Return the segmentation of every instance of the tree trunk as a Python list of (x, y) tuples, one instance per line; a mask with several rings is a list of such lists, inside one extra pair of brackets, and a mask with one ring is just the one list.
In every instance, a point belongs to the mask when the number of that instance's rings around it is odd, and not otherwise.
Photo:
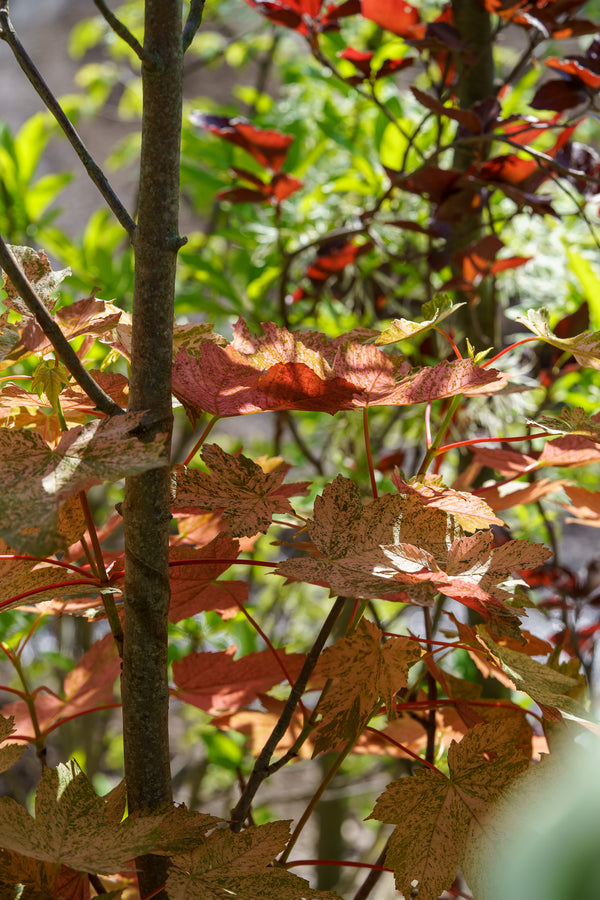
[[(147, 61), (142, 64), (143, 109), (138, 222), (134, 238), (135, 266), (132, 349), (129, 410), (150, 410), (145, 431), (149, 439), (159, 432), (172, 432), (171, 380), (174, 291), (177, 252), (181, 243), (178, 235), (179, 163), (181, 124), (182, 74), (181, 0), (146, 0), (144, 45)], [(168, 730), (168, 688), (167, 669), (169, 589), (168, 542), (170, 519), (170, 473), (167, 461), (164, 467), (126, 480), (124, 510), (125, 542), (125, 605), (122, 686), (125, 771), (130, 812), (155, 807), (172, 800)], [(148, 855), (137, 860), (141, 898), (165, 884), (168, 859)], [(155, 896), (167, 897), (163, 890)]]
[[(457, 88), (458, 102), (461, 109), (470, 109), (478, 102), (486, 99), (494, 94), (494, 61), (490, 14), (478, 0), (452, 0), (454, 23), (469, 54), (457, 54), (458, 83)], [(479, 287), (477, 299), (463, 295), (457, 296), (458, 300), (468, 303), (453, 316), (453, 323), (474, 342), (480, 345), (496, 345), (498, 338), (497, 314), (493, 286), (488, 277)], [(458, 224), (451, 242), (451, 249), (454, 253), (475, 242), (482, 236), (481, 215), (479, 211), (468, 216)], [(468, 147), (457, 147), (454, 156), (454, 167), (465, 172), (477, 157), (487, 155), (487, 144), (472, 144)]]

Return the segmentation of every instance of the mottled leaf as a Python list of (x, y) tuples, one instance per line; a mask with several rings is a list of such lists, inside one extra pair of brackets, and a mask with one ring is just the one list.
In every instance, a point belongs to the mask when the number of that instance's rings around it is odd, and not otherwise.
[(53, 449), (36, 433), (24, 430), (0, 430), (0, 535), (12, 546), (35, 555), (45, 555), (67, 546), (59, 530), (58, 518), (61, 505), (71, 497), (95, 484), (119, 480), (126, 475), (139, 473), (164, 464), (164, 436), (160, 435), (151, 442), (143, 442), (135, 434), (144, 414), (130, 413), (72, 429), (64, 433), (57, 447)]
[(572, 354), (580, 365), (600, 370), (600, 332), (586, 332), (567, 338), (559, 338), (550, 331), (547, 309), (528, 310), (527, 316), (517, 316), (515, 320), (521, 323), (545, 342), (565, 352)]
[(35, 819), (10, 797), (0, 798), (0, 847), (54, 865), (64, 864), (77, 871), (108, 874), (130, 868), (132, 858), (151, 851), (155, 846), (162, 815), (127, 820), (117, 825), (110, 822), (107, 802), (98, 796), (75, 761), (54, 768), (44, 768), (35, 801)]
[(289, 467), (283, 464), (268, 472), (264, 471), (261, 466), (242, 454), (232, 455), (225, 452), (217, 444), (205, 445), (202, 451), (202, 458), (210, 469), (209, 473), (180, 466), (175, 467), (176, 492), (173, 504), (174, 508), (188, 513), (219, 510), (228, 523), (230, 533), (235, 537), (251, 536), (259, 532), (267, 532), (275, 514), (294, 514), (288, 496), (305, 494), (308, 486), (306, 482), (284, 485), (283, 481)]
[(488, 649), (494, 660), (512, 680), (516, 689), (528, 694), (534, 701), (542, 706), (557, 709), (568, 718), (572, 718), (584, 724), (589, 721), (589, 715), (585, 707), (576, 697), (585, 695), (585, 679), (572, 677), (546, 664), (541, 663), (527, 655), (510, 648), (499, 645), (490, 636), (483, 626), (477, 628), (479, 641)]
[[(0, 748), (0, 773), (8, 770), (19, 760), (24, 748), (10, 743)], [(0, 744), (8, 739), (15, 730), (14, 719), (12, 716), (5, 717), (0, 714)]]
[(401, 579), (382, 549), (386, 545), (410, 539), (417, 545), (427, 548), (433, 554), (445, 554), (452, 540), (461, 530), (446, 513), (435, 509), (425, 509), (417, 496), (386, 495), (363, 504), (356, 483), (338, 475), (315, 501), (313, 519), (307, 523), (306, 529), (314, 548), (309, 559), (290, 559), (281, 563), (275, 572), (295, 580), (328, 585), (334, 594), (375, 598), (395, 594), (400, 590), (410, 590), (411, 596), (416, 602), (428, 602), (435, 592), (426, 585), (416, 584), (409, 578)]
[(422, 306), (422, 319), (416, 322), (403, 319), (395, 319), (380, 335), (375, 341), (376, 345), (380, 346), (413, 337), (428, 330), (440, 322), (464, 304), (460, 303), (456, 304), (446, 295), (440, 295)]
[(221, 900), (225, 897), (234, 896), (244, 900), (330, 900), (340, 899), (335, 893), (328, 891), (316, 891), (310, 888), (305, 880), (282, 868), (271, 864), (284, 849), (289, 837), (289, 822), (272, 822), (259, 826), (252, 826), (237, 835), (227, 828), (216, 830), (206, 838), (204, 844), (188, 854), (174, 856), (167, 881), (167, 892), (170, 900)]
[(425, 508), (432, 507), (439, 509), (451, 514), (462, 528), (467, 532), (472, 532), (481, 528), (487, 528), (492, 524), (503, 525), (502, 520), (498, 519), (484, 500), (470, 493), (455, 491), (445, 486), (439, 478), (425, 476), (422, 481), (405, 482), (397, 471), (392, 475), (392, 481), (400, 493), (413, 493), (418, 495)]
[[(70, 268), (53, 272), (46, 254), (42, 251), (37, 251), (27, 246), (10, 246), (13, 255), (20, 264), (26, 276), (33, 286), (47, 309), (51, 311), (56, 304), (57, 298), (52, 296), (64, 278), (71, 274)], [(8, 296), (2, 302), (8, 307), (26, 317), (31, 317), (32, 315), (7, 276), (2, 272), (4, 282), (2, 287)]]
[(333, 645), (325, 650), (319, 661), (317, 674), (333, 680), (319, 705), (319, 711), (322, 715), (315, 744), (315, 753), (331, 750), (348, 741), (354, 742), (362, 732), (381, 704), (385, 705), (388, 717), (393, 719), (395, 715), (395, 695), (401, 688), (406, 687), (409, 667), (420, 658), (421, 653), (417, 643), (404, 637), (394, 637), (383, 642), (382, 630), (363, 618), (354, 633), (348, 637), (340, 639)]
[(523, 721), (520, 717), (508, 716), (495, 722), (475, 725), (459, 743), (452, 742), (448, 752), (448, 777), (437, 769), (419, 768), (414, 777), (403, 777), (392, 783), (378, 799), (371, 817), (385, 823), (398, 825), (391, 836), (385, 864), (394, 870), (397, 889), (408, 898), (417, 887), (420, 900), (435, 900), (452, 885), (470, 842), (483, 831), (493, 804), (516, 776), (528, 767), (528, 760), (519, 750)]

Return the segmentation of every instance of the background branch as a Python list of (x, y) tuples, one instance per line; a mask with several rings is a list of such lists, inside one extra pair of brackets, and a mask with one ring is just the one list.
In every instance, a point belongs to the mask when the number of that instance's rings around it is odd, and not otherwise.
[(90, 154), (77, 132), (20, 41), (9, 18), (8, 0), (2, 0), (0, 7), (0, 38), (8, 44), (21, 68), (51, 114), (52, 114), (81, 161), (89, 176), (100, 192), (111, 210), (131, 238), (135, 230), (135, 223), (110, 185), (104, 173)]
[(146, 54), (143, 47), (130, 31), (114, 14), (107, 6), (103, 0), (93, 0), (99, 11), (111, 28), (136, 54), (141, 61), (151, 66), (156, 65), (157, 60)]

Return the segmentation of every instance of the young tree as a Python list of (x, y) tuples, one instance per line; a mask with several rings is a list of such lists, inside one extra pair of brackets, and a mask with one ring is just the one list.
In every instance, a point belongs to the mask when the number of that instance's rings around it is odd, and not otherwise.
[[(378, 135), (381, 163), (357, 162), (369, 186), (357, 208), (357, 177), (333, 227), (317, 228), (291, 206), (303, 187), (293, 135), (231, 115), (192, 114), (185, 140), (200, 130), (233, 146), (234, 186), (224, 171), (222, 146), (211, 155), (223, 186), (197, 273), (215, 274), (210, 236), (223, 248), (230, 222), (219, 233), (222, 204), (241, 205), (231, 275), (219, 284), (234, 298), (236, 278), (281, 314), (257, 335), (240, 318), (229, 341), (204, 322), (174, 325), (176, 263), (186, 241), (179, 234), (183, 61), (201, 24), (204, 2), (172, 0), (144, 0), (143, 41), (100, 0), (95, 7), (139, 61), (143, 99), (139, 188), (134, 222), (89, 153), (12, 29), (7, 0), (0, 0), (0, 33), (73, 146), (133, 246), (135, 265), (132, 315), (92, 296), (57, 309), (55, 293), (66, 273), (53, 271), (44, 253), (0, 241), (5, 298), (0, 350), (9, 381), (0, 391), (8, 412), (0, 433), (1, 611), (45, 601), (63, 613), (102, 608), (112, 632), (94, 643), (63, 683), (61, 694), (30, 687), (22, 654), (41, 618), (1, 648), (21, 681), (1, 723), (0, 769), (16, 762), (15, 742), (33, 743), (44, 765), (46, 736), (69, 719), (112, 705), (112, 685), (120, 669), (127, 815), (123, 785), (100, 798), (74, 762), (42, 770), (34, 817), (8, 797), (0, 799), (0, 885), (29, 897), (121, 896), (134, 857), (140, 897), (334, 898), (291, 874), (295, 865), (357, 866), (370, 871), (354, 898), (365, 900), (382, 870), (393, 870), (399, 892), (434, 900), (443, 892), (465, 893), (459, 869), (476, 897), (489, 896), (489, 858), (502, 852), (502, 809), (513, 795), (546, 792), (563, 764), (561, 738), (598, 733), (583, 698), (594, 660), (588, 643), (600, 623), (582, 629), (576, 614), (564, 615), (557, 647), (525, 629), (526, 584), (557, 587), (560, 572), (543, 565), (552, 553), (542, 544), (504, 538), (498, 513), (566, 489), (573, 513), (598, 525), (599, 495), (564, 478), (534, 479), (541, 468), (575, 468), (598, 460), (598, 417), (573, 405), (550, 417), (541, 413), (567, 366), (600, 368), (600, 336), (564, 317), (553, 332), (539, 309), (519, 317), (532, 336), (501, 350), (491, 359), (444, 328), (461, 306), (434, 291), (438, 269), (477, 313), (485, 281), (524, 263), (523, 257), (496, 258), (503, 244), (495, 232), (525, 209), (538, 216), (555, 214), (552, 198), (536, 193), (547, 180), (588, 197), (599, 176), (593, 150), (572, 143), (571, 110), (591, 101), (600, 78), (596, 40), (584, 55), (551, 62), (567, 84), (537, 87), (532, 106), (559, 113), (548, 120), (502, 113), (502, 88), (517, 80), (522, 62), (500, 84), (493, 77), (492, 42), (508, 22), (534, 31), (528, 58), (542, 29), (557, 36), (592, 32), (577, 3), (503, 8), (460, 0), (427, 22), (415, 6), (366, 0), (326, 6), (318, 0), (247, 1), (251, 7), (304, 41), (321, 74), (328, 70), (342, 95), (361, 104), (368, 140)], [(250, 735), (254, 759), (239, 776), (241, 794), (226, 819), (173, 806), (168, 729), (169, 696), (211, 713), (218, 729)], [(290, 858), (304, 826), (330, 784), (355, 752), (405, 766), (369, 809), (369, 818), (390, 826), (377, 861)], [(309, 300), (316, 321), (330, 298), (351, 304), (343, 276), (369, 259), (364, 278), (378, 301), (409, 257), (415, 247), (428, 286), (418, 313), (375, 330), (359, 316), (343, 334), (288, 328), (291, 317), (300, 326)], [(512, 434), (461, 435), (461, 419), (479, 399), (522, 393), (500, 366), (528, 341), (541, 341), (553, 358), (541, 378), (536, 419)], [(319, 632), (306, 653), (285, 653), (252, 614), (247, 582), (230, 579), (232, 566), (275, 572), (300, 619), (305, 586), (318, 593)], [(312, 482), (284, 482), (289, 466), (277, 455), (253, 459), (206, 442), (219, 419), (272, 412), (317, 472)], [(267, 778), (305, 754), (323, 758), (324, 777), (290, 834), (288, 821), (254, 822), (255, 797)], [(264, 645), (233, 659), (234, 647), (190, 648), (169, 667), (169, 625), (207, 611), (243, 617)], [(302, 437), (292, 420), (294, 415), (347, 417), (346, 474)], [(426, 112), (413, 122), (379, 91), (378, 81), (415, 66), (429, 76), (429, 91), (412, 85), (413, 102)], [(403, 411), (402, 438), (417, 427), (424, 450), (410, 477), (397, 468), (402, 453), (383, 454), (394, 411)], [(124, 500), (101, 529), (90, 511), (88, 488), (126, 476)], [(182, 464), (172, 448), (173, 394), (200, 433)], [(468, 446), (474, 455), (460, 482), (448, 488), (440, 475), (442, 460)], [(103, 363), (126, 359), (129, 372), (88, 371), (97, 336), (111, 349)], [(593, 600), (593, 584), (561, 584), (561, 609), (584, 594)], [(278, 560), (256, 538), (282, 528)], [(354, 152), (332, 103), (328, 128)], [(367, 33), (371, 47), (359, 51), (340, 36), (348, 22), (354, 40)], [(273, 236), (255, 267), (255, 232)], [(429, 339), (435, 332), (451, 355), (441, 360)], [(483, 467), (495, 473), (494, 483), (473, 487)], [(423, 627), (404, 626), (406, 609), (417, 610)], [(123, 520), (123, 549), (107, 541)], [(537, 768), (531, 761), (556, 744), (558, 751)], [(537, 150), (535, 139), (556, 133), (552, 146)], [(321, 200), (319, 144), (312, 155)], [(371, 22), (396, 36), (382, 43)], [(478, 683), (474, 666), (497, 686)], [(514, 480), (519, 488), (507, 497), (502, 488)], [(413, 197), (412, 218), (400, 212)], [(300, 283), (289, 303), (289, 282)]]

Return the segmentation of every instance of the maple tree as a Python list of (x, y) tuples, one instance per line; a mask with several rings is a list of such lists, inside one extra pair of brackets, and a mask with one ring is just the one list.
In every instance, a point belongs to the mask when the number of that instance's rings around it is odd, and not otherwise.
[[(306, 865), (370, 870), (354, 897), (363, 900), (386, 869), (404, 897), (487, 896), (490, 887), (487, 861), (503, 843), (503, 807), (518, 790), (552, 791), (553, 743), (600, 735), (590, 704), (596, 622), (582, 618), (597, 602), (595, 585), (560, 565), (543, 543), (505, 535), (501, 514), (555, 494), (574, 517), (598, 528), (600, 502), (592, 484), (580, 485), (569, 474), (599, 460), (600, 426), (588, 403), (551, 410), (563, 375), (600, 369), (600, 332), (590, 328), (587, 309), (555, 322), (538, 307), (517, 314), (516, 322), (531, 333), (489, 356), (487, 312), (462, 347), (461, 327), (476, 320), (497, 277), (525, 265), (526, 255), (497, 256), (506, 245), (497, 234), (522, 212), (554, 217), (560, 192), (579, 191), (583, 219), (600, 172), (594, 149), (574, 141), (573, 111), (586, 115), (600, 83), (597, 37), (582, 54), (544, 60), (552, 75), (537, 87), (528, 105), (553, 114), (541, 119), (502, 106), (540, 40), (594, 34), (597, 26), (580, 15), (582, 3), (477, 4), (478, 29), (520, 27), (530, 39), (527, 53), (501, 85), (485, 82), (485, 96), (471, 97), (474, 43), (459, 2), (428, 16), (404, 1), (246, 0), (276, 30), (294, 31), (316, 63), (379, 120), (378, 169), (372, 196), (331, 228), (295, 244), (286, 216), (305, 187), (294, 134), (241, 117), (194, 111), (184, 127), (184, 141), (222, 142), (231, 149), (233, 187), (220, 154), (214, 202), (272, 217), (276, 258), (263, 256), (260, 291), (275, 287), (277, 322), (215, 317), (228, 337), (206, 321), (175, 322), (177, 261), (191, 266), (178, 227), (183, 60), (200, 28), (204, 3), (191, 0), (183, 21), (180, 0), (145, 0), (140, 28), (127, 5), (118, 19), (101, 0), (95, 4), (140, 71), (143, 106), (139, 190), (135, 222), (95, 163), (16, 37), (5, 0), (0, 3), (0, 33), (53, 113), (134, 249), (133, 312), (94, 296), (68, 303), (68, 269), (54, 269), (45, 252), (0, 238), (4, 313), (0, 319), (0, 538), (0, 612), (23, 615), (21, 628), (6, 633), (0, 647), (13, 673), (0, 714), (0, 772), (17, 766), (24, 746), (33, 745), (42, 768), (31, 813), (9, 796), (0, 798), (0, 887), (12, 896), (82, 898), (98, 895), (178, 898), (235, 896), (334, 900), (336, 891), (310, 885), (291, 870)], [(387, 827), (378, 859), (298, 859), (295, 848), (307, 822), (346, 763), (363, 757), (384, 760), (391, 783), (369, 803), (368, 818)], [(168, 701), (201, 710), (214, 735), (234, 735), (245, 744), (238, 767), (239, 797), (223, 817), (173, 804), (168, 724)], [(102, 795), (73, 758), (50, 767), (45, 756), (58, 731), (105, 710), (121, 710), (124, 780)], [(217, 423), (246, 415), (285, 422), (317, 476), (287, 481), (294, 467), (275, 452), (251, 455), (207, 441)], [(56, 686), (34, 683), (26, 668), (28, 649), (50, 621), (66, 616), (86, 622), (92, 643)], [(257, 821), (261, 790), (269, 776), (310, 756), (324, 761), (321, 781), (297, 821)], [(519, 400), (520, 347), (538, 347), (542, 401), (516, 432), (463, 428), (476, 404)], [(280, 629), (264, 627), (256, 592), (269, 582), (279, 584), (277, 602), (304, 620), (303, 600), (317, 597), (317, 636), (292, 653)], [(324, 464), (293, 424), (294, 418), (356, 427), (365, 449), (354, 442), (343, 472)], [(396, 317), (393, 273), (414, 254), (427, 269), (427, 290), (416, 313)], [(378, 85), (413, 67), (429, 76), (429, 90), (410, 89), (421, 118), (414, 129)], [(382, 324), (357, 315), (346, 328), (317, 327), (327, 302), (352, 305), (348, 282), (368, 290)], [(421, 454), (405, 472), (402, 452), (374, 437), (371, 428), (401, 412), (406, 433), (417, 426)], [(540, 594), (540, 608), (563, 614), (555, 635), (536, 635), (527, 626), (531, 587)], [(204, 616), (202, 640), (169, 643), (173, 627)], [(183, 407), (190, 444), (187, 454), (173, 438), (173, 406)], [(124, 497), (96, 505), (94, 489), (125, 479)], [(431, 147), (419, 138), (432, 118), (439, 132)], [(567, 470), (560, 478), (535, 479), (540, 468)], [(215, 272), (209, 246), (196, 271)], [(558, 195), (537, 193), (549, 181)], [(257, 290), (246, 267), (247, 290)], [(366, 50), (353, 46), (367, 33)], [(452, 465), (457, 450), (467, 464)]]

